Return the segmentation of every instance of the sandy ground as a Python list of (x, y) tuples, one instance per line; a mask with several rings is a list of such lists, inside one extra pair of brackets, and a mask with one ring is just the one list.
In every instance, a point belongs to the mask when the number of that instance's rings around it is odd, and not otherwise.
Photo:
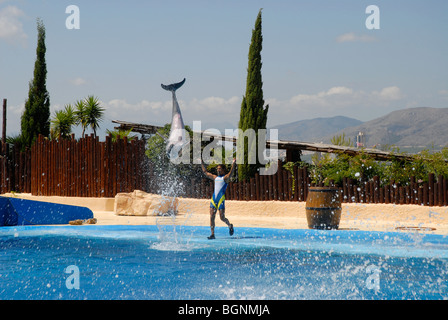
[[(378, 231), (420, 232), (448, 235), (448, 207), (429, 207), (414, 205), (368, 204), (342, 204), (342, 215), (339, 229)], [(205, 226), (210, 226), (209, 209), (209, 200), (204, 200), (180, 198), (178, 214), (174, 217), (148, 216), (117, 216), (114, 211), (114, 198), (86, 198), (64, 197), (38, 197), (27, 194), (8, 194), (4, 196), (13, 196), (28, 199), (83, 206), (90, 208), (93, 212), (98, 225), (144, 225), (167, 224)], [(226, 203), (226, 216), (234, 226), (236, 233), (238, 227), (278, 228), (287, 229), (308, 229), (305, 207), (305, 202), (255, 201), (228, 201)], [(226, 225), (216, 216), (216, 227)], [(405, 231), (395, 229), (405, 227)]]

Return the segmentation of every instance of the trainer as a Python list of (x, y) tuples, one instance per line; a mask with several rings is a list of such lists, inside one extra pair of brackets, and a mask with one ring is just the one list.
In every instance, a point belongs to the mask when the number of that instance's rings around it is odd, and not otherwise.
[(233, 159), (232, 165), (231, 169), (229, 173), (225, 174), (226, 168), (224, 164), (219, 164), (217, 167), (217, 171), (218, 175), (211, 174), (207, 171), (203, 161), (201, 160), (202, 169), (206, 177), (214, 181), (214, 192), (211, 199), (210, 208), (210, 220), (211, 234), (207, 239), (215, 239), (214, 231), (215, 227), (215, 223), (216, 211), (219, 211), (220, 218), (229, 228), (229, 234), (232, 236), (234, 232), (233, 226), (225, 216), (225, 194), (228, 183), (234, 171), (235, 167), (235, 159)]

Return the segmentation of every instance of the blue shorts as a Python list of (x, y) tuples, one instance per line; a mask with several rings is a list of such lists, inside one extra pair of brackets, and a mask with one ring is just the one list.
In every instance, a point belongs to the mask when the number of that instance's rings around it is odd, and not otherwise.
[(210, 204), (210, 208), (213, 208), (217, 210), (224, 210), (225, 208), (225, 196), (222, 196), (218, 202), (215, 201), (213, 196), (212, 196)]

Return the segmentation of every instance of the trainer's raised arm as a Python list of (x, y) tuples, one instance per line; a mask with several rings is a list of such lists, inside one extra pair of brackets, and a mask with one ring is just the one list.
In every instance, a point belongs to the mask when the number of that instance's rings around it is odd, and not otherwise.
[(226, 175), (225, 175), (224, 179), (226, 183), (228, 183), (233, 174), (235, 170), (236, 163), (236, 159), (234, 157), (232, 164), (232, 166), (230, 172)]
[(210, 179), (213, 180), (217, 177), (216, 176), (208, 172), (206, 168), (205, 164), (201, 158), (201, 164), (202, 170), (205, 176)]

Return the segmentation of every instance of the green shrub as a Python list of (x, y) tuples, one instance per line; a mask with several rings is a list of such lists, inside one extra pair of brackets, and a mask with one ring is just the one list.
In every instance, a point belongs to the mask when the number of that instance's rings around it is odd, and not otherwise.
[(428, 176), (431, 172), (437, 177), (439, 176), (448, 177), (448, 148), (445, 148), (439, 152), (432, 152), (425, 150), (418, 154), (413, 156), (413, 160), (403, 160), (398, 157), (389, 161), (376, 161), (369, 155), (365, 153), (361, 153), (355, 156), (351, 156), (343, 153), (339, 153), (334, 155), (326, 154), (320, 157), (313, 155), (313, 164), (309, 166), (311, 178), (313, 183), (322, 183), (327, 186), (332, 179), (336, 185), (341, 186), (343, 178), (350, 178), (356, 180), (360, 183), (371, 181), (375, 175), (379, 177), (381, 186), (388, 184), (392, 181), (401, 185), (407, 185), (410, 181), (410, 177), (414, 176), (417, 182), (423, 183), (428, 181)]

